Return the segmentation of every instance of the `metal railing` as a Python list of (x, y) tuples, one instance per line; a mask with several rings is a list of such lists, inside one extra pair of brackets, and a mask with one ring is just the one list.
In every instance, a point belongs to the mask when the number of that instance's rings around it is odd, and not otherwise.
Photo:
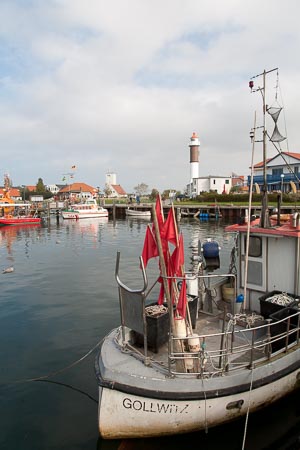
[[(277, 357), (284, 354), (291, 348), (300, 344), (300, 310), (294, 313), (273, 323), (269, 318), (266, 324), (257, 327), (245, 328), (237, 327), (232, 316), (225, 332), (219, 333), (187, 336), (186, 338), (171, 336), (169, 351), (169, 369), (170, 375), (176, 376), (189, 374), (195, 377), (209, 377), (222, 376), (234, 370), (241, 369), (251, 369), (257, 364), (270, 360), (273, 356)], [(174, 351), (174, 348), (178, 348), (178, 344), (174, 345), (175, 341), (179, 341), (182, 351)]]

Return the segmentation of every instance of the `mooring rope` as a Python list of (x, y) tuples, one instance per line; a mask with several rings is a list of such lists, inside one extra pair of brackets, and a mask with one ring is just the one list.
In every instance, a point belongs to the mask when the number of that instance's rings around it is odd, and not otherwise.
[(248, 403), (247, 411), (246, 416), (244, 431), (243, 439), (242, 450), (244, 450), (246, 439), (247, 429), (248, 425), (248, 421), (250, 409), (250, 401), (252, 389), (253, 383), (253, 367), (252, 365), (251, 374), (251, 379), (249, 392)]
[(96, 348), (99, 347), (106, 337), (106, 335), (84, 355), (82, 357), (65, 367), (56, 371), (43, 376), (32, 378), (22, 379), (3, 382), (0, 383), (0, 386), (4, 386), (34, 382), (47, 382), (64, 386), (81, 393), (85, 395), (97, 403), (99, 402), (87, 393), (70, 385), (54, 381), (50, 381), (49, 378), (53, 377), (70, 369), (78, 364), (84, 360), (93, 353)]

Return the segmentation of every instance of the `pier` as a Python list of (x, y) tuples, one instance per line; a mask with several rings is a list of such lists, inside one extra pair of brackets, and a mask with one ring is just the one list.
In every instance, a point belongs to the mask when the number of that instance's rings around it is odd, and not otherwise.
[[(230, 222), (235, 222), (245, 217), (248, 206), (246, 205), (207, 205), (198, 203), (200, 204), (188, 205), (174, 205), (175, 213), (177, 219), (193, 218), (220, 219)], [(110, 219), (123, 219), (127, 217), (125, 212), (128, 207), (132, 207), (139, 211), (152, 211), (152, 203), (147, 203), (130, 205), (122, 203), (115, 203), (111, 204), (100, 204), (108, 210)], [(66, 206), (61, 202), (52, 202), (47, 205), (37, 209), (41, 215), (50, 217), (50, 214), (55, 214), (58, 218), (61, 217), (60, 212)], [(294, 206), (281, 207), (281, 214), (290, 214), (294, 212), (295, 208)], [(251, 209), (251, 215), (260, 215), (261, 210), (261, 206), (253, 206)], [(165, 217), (166, 217), (171, 206), (170, 204), (164, 204), (163, 209)], [(272, 212), (273, 207), (270, 207), (270, 215)]]

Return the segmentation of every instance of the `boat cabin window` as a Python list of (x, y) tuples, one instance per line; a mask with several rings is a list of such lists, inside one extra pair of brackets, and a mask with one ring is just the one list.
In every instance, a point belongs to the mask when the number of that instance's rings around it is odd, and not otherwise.
[(244, 287), (245, 281), (245, 267), (246, 261), (248, 261), (247, 280), (247, 284), (248, 288), (257, 291), (261, 291), (263, 292), (266, 288), (266, 238), (262, 236), (252, 235), (249, 236), (249, 246), (248, 257), (247, 259), (246, 251), (247, 237), (245, 232), (241, 238), (241, 247), (240, 251), (241, 259), (241, 286)]
[[(262, 255), (262, 241), (260, 237), (252, 236), (250, 236), (249, 239), (249, 256), (252, 257), (261, 257)], [(245, 235), (244, 248), (246, 248), (246, 237)]]

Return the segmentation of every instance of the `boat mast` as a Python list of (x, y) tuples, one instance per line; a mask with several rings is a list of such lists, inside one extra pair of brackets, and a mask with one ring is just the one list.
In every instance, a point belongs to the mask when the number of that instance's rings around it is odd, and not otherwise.
[(270, 226), (269, 212), (268, 205), (268, 197), (267, 174), (267, 149), (266, 136), (267, 138), (266, 119), (267, 106), (266, 101), (266, 74), (270, 73), (277, 70), (279, 68), (275, 68), (268, 71), (264, 70), (263, 73), (253, 76), (251, 80), (258, 77), (263, 76), (263, 87), (261, 88), (253, 89), (253, 81), (250, 81), (249, 85), (252, 92), (260, 91), (262, 95), (263, 105), (263, 158), (263, 176), (262, 199), (262, 207), (260, 221), (260, 227), (265, 228), (271, 227)]

